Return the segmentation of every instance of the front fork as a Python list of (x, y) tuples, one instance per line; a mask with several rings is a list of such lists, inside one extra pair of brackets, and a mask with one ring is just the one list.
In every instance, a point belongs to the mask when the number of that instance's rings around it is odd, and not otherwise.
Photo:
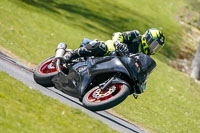
[(112, 77), (103, 83), (99, 84), (99, 88), (102, 90), (105, 90), (115, 78), (120, 76), (122, 74), (118, 73), (116, 74)]
[[(122, 74), (118, 73), (116, 74), (112, 77), (103, 83), (99, 84), (99, 87), (102, 91), (106, 89), (110, 84), (111, 82), (112, 84), (112, 81), (118, 77), (120, 77), (120, 75)], [(138, 98), (138, 94), (133, 93), (133, 96), (136, 100)]]
[(100, 84), (99, 83), (99, 87), (101, 90), (105, 90), (115, 78), (116, 77), (113, 77), (109, 79), (105, 82)]

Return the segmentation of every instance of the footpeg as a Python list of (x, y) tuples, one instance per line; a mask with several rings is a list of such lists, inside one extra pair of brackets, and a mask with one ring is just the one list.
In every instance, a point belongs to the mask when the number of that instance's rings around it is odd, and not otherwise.
[(133, 96), (136, 100), (138, 97), (138, 95), (137, 94), (133, 94)]

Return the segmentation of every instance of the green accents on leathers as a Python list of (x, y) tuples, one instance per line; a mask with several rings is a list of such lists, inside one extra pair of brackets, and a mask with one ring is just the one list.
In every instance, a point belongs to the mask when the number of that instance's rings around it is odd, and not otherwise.
[(126, 36), (127, 34), (127, 39), (130, 40), (129, 35), (130, 32), (125, 32)]
[(126, 44), (128, 46), (129, 52), (135, 53), (138, 52), (148, 55), (151, 55), (156, 53), (164, 44), (164, 40), (165, 38), (163, 34), (160, 30), (153, 28), (152, 28), (148, 30), (141, 36), (139, 32), (140, 31), (135, 30), (123, 32), (117, 32), (113, 34), (112, 40), (109, 40), (105, 42), (107, 49), (106, 54), (104, 55), (109, 55), (115, 48), (113, 44), (117, 41), (118, 42)]
[(107, 48), (107, 53), (106, 51), (105, 55), (109, 55), (111, 52), (115, 50), (115, 48), (113, 44), (114, 44), (114, 41), (112, 40), (107, 40), (105, 43), (105, 44)]
[(112, 38), (113, 42), (118, 41), (122, 43), (124, 40), (121, 32), (118, 32), (114, 33)]
[(144, 53), (143, 48), (141, 43), (140, 43), (138, 48), (138, 52), (142, 53), (143, 55)]

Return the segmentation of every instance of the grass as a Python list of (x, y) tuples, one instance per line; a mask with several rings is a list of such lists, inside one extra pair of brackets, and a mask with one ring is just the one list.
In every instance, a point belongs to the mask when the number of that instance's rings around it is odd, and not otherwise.
[(28, 87), (4, 73), (0, 72), (0, 114), (0, 133), (20, 133), (24, 132), (33, 133), (41, 133), (39, 132), (46, 133), (44, 132), (53, 133), (65, 133), (69, 132), (74, 133), (86, 133), (90, 132), (97, 133), (102, 133), (107, 132), (105, 133), (117, 132), (110, 128), (106, 125), (99, 121), (94, 119), (83, 113), (80, 110), (72, 108), (57, 101), (47, 96), (42, 95), (41, 93)]
[(200, 13), (200, 7), (199, 9), (200, 5), (200, 0), (184, 0), (190, 5), (188, 7), (192, 8), (191, 9)]
[(181, 36), (176, 36), (181, 34), (181, 28), (175, 20), (172, 14), (176, 11), (177, 6), (181, 5), (181, 2), (173, 1), (160, 2), (159, 0), (148, 1), (144, 0), (138, 1), (133, 1), (129, 0), (125, 1), (116, 0), (112, 1), (104, 0), (100, 1), (92, 0), (87, 1), (79, 0), (75, 2), (72, 0), (65, 1), (61, 0), (8, 0), (1, 0), (0, 3), (0, 26), (0, 45), (10, 50), (17, 55), (29, 61), (34, 64), (38, 64), (42, 60), (53, 54), (56, 47), (57, 43), (64, 41), (73, 49), (78, 47), (84, 37), (87, 37), (93, 39), (97, 38), (100, 40), (107, 40), (111, 38), (113, 32), (137, 29), (143, 34), (149, 27), (154, 27), (162, 29), (166, 35), (166, 46), (161, 52), (166, 56), (173, 58), (177, 55), (174, 49), (178, 50), (182, 39)]
[[(147, 0), (112, 0), (114, 1), (104, 0), (99, 1), (95, 0), (66, 0), (68, 1), (60, 0), (0, 0), (0, 45), (8, 49), (20, 57), (34, 64), (37, 64), (46, 58), (54, 54), (57, 43), (65, 41), (69, 47), (74, 49), (78, 47), (82, 39), (85, 37), (92, 39), (97, 38), (100, 40), (105, 40), (110, 39), (113, 32), (137, 29), (142, 33), (147, 29), (151, 27), (162, 29), (166, 36), (166, 46), (156, 56), (156, 60), (158, 64), (157, 68), (150, 77), (147, 86), (147, 91), (136, 100), (130, 97), (124, 102), (112, 110), (131, 121), (135, 122), (144, 127), (149, 129), (153, 132), (165, 133), (168, 132), (200, 132), (200, 119), (198, 114), (200, 113), (199, 104), (200, 89), (199, 84), (195, 83), (194, 80), (184, 74), (177, 71), (165, 64), (168, 61), (175, 58), (180, 51), (184, 34), (179, 24), (175, 19), (182, 10), (178, 10), (184, 6), (199, 11), (198, 6), (199, 2), (194, 0), (190, 1), (186, 0), (164, 0), (166, 1), (154, 0), (149, 1)], [(40, 119), (45, 121), (55, 120), (50, 113), (60, 114), (62, 109), (54, 110), (51, 113), (45, 112), (50, 118), (40, 116), (29, 118), (34, 114), (33, 110), (37, 112), (41, 107), (35, 103), (36, 108), (31, 109), (27, 121), (22, 124), (34, 122), (35, 127), (35, 120)], [(6, 103), (0, 104), (3, 108), (8, 106), (8, 112), (21, 107), (16, 105), (20, 104), (18, 99), (10, 101), (10, 105)], [(6, 86), (16, 87), (21, 83), (14, 84), (11, 82), (5, 82)], [(16, 119), (20, 118), (22, 115), (13, 116), (11, 121), (15, 121), (15, 127), (17, 124)], [(65, 128), (53, 124), (51, 128)], [(55, 101), (49, 99), (48, 105), (52, 105)], [(43, 129), (43, 124), (39, 124), (37, 128)], [(30, 92), (34, 94), (33, 99), (40, 93)], [(9, 125), (4, 126), (5, 130), (9, 130)], [(62, 119), (56, 122), (61, 123), (66, 120)], [(7, 94), (16, 98), (11, 92)], [(65, 109), (70, 111), (73, 115), (73, 109)], [(83, 114), (76, 110), (78, 116)], [(26, 108), (33, 108), (31, 104)], [(11, 77), (5, 77), (3, 81)], [(45, 107), (49, 110), (53, 108)], [(64, 106), (62, 108), (70, 108)], [(32, 94), (27, 94), (28, 97)], [(7, 119), (3, 118), (4, 122)], [(190, 46), (191, 44), (186, 45)]]

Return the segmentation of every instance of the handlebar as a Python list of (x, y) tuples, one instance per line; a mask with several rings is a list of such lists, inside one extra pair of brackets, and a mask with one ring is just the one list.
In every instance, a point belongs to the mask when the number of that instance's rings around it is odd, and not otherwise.
[(128, 56), (130, 54), (127, 50), (127, 52), (122, 51), (118, 49), (116, 50), (115, 50), (114, 54), (118, 55), (119, 56)]

